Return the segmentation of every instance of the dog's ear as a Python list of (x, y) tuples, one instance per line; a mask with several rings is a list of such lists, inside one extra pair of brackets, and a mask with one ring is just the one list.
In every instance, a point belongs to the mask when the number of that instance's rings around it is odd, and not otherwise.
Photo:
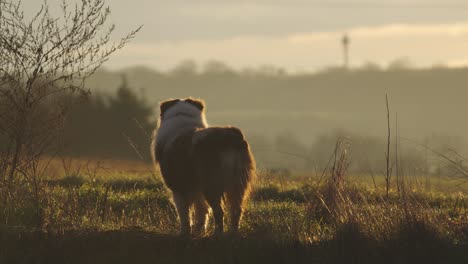
[(198, 99), (187, 98), (186, 100), (185, 98), (185, 101), (196, 107), (201, 111), (203, 111), (205, 106), (203, 101)]
[(161, 116), (170, 108), (180, 101), (180, 99), (171, 99), (173, 100), (168, 100), (160, 103), (160, 116)]

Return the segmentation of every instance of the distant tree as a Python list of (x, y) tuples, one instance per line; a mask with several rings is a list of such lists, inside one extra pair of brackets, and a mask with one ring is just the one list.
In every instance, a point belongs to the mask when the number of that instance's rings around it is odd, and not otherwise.
[(259, 66), (258, 71), (260, 75), (276, 77), (277, 76), (284, 76), (286, 75), (286, 71), (282, 68), (271, 65), (264, 65), (260, 67)]
[(122, 149), (132, 147), (139, 153), (136, 154), (143, 156), (138, 147), (144, 147), (145, 150), (150, 141), (150, 135), (152, 127), (150, 120), (153, 116), (153, 110), (143, 98), (137, 96), (137, 95), (128, 85), (127, 78), (123, 76), (121, 85), (119, 88), (115, 97), (110, 99), (108, 113), (113, 118), (115, 131), (119, 137), (116, 141), (122, 146)]
[(150, 137), (151, 131), (154, 127), (154, 112), (144, 97), (138, 95), (132, 87), (130, 87), (125, 76), (122, 76), (122, 82), (115, 95), (98, 95), (90, 96), (89, 100), (73, 108), (65, 125), (64, 137), (66, 142), (64, 152), (66, 155), (75, 156), (84, 156), (88, 158), (123, 158), (130, 159), (141, 158), (145, 160), (149, 160), (148, 146), (150, 142)]
[(195, 61), (191, 60), (184, 60), (171, 70), (171, 74), (176, 75), (193, 75), (197, 74), (198, 70), (198, 67)]
[(9, 182), (13, 181), (17, 174), (23, 175), (26, 179), (32, 179), (28, 172), (36, 173), (37, 162), (47, 148), (56, 138), (58, 132), (64, 121), (64, 117), (71, 102), (62, 99), (69, 94), (77, 94), (85, 97), (89, 92), (84, 86), (85, 80), (91, 75), (116, 51), (124, 47), (140, 29), (132, 31), (116, 42), (111, 42), (114, 26), (106, 26), (110, 11), (103, 0), (80, 0), (72, 9), (66, 0), (62, 1), (60, 15), (53, 15), (47, 2), (43, 3), (39, 11), (29, 19), (23, 14), (21, 1), (0, 0), (0, 101), (2, 105), (0, 115), (0, 134), (6, 138), (6, 146), (3, 150), (0, 175), (7, 176)]
[(361, 71), (375, 73), (373, 72), (378, 72), (382, 71), (380, 65), (374, 62), (369, 61), (365, 63), (358, 69)]
[(390, 62), (388, 66), (388, 70), (406, 70), (411, 68), (411, 62), (409, 58), (407, 57), (401, 57), (403, 58), (398, 58)]
[(220, 75), (231, 74), (235, 74), (236, 72), (226, 64), (222, 62), (214, 60), (213, 61), (209, 61), (204, 65), (203, 72), (207, 74), (215, 74)]

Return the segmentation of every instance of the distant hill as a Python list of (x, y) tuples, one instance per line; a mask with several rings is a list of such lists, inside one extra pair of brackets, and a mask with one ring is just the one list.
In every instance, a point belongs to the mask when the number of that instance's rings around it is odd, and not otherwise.
[(366, 135), (384, 137), (386, 133), (386, 120), (385, 93), (389, 94), (393, 127), (395, 122), (395, 112), (398, 112), (398, 119), (401, 136), (420, 138), (436, 134), (461, 137), (468, 135), (468, 68), (455, 69), (437, 68), (420, 70), (410, 69), (402, 69), (382, 70), (371, 68), (353, 70), (331, 69), (322, 72), (307, 74), (289, 75), (280, 70), (264, 69), (236, 72), (222, 65), (200, 72), (188, 65), (167, 73), (163, 73), (144, 67), (136, 67), (114, 72), (103, 70), (96, 73), (86, 84), (96, 93), (113, 93), (121, 83), (121, 74), (126, 76), (130, 87), (138, 89), (157, 110), (157, 102), (169, 98), (185, 97), (189, 96), (203, 98), (207, 104), (207, 117), (211, 124), (231, 124), (241, 126), (248, 134), (263, 135), (270, 137), (289, 131), (306, 143), (312, 142), (316, 135), (339, 128)]

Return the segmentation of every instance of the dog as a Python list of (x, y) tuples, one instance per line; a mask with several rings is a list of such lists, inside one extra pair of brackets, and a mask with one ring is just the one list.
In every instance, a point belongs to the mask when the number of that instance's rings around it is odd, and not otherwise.
[[(255, 161), (248, 144), (241, 130), (235, 127), (208, 127), (205, 115), (205, 105), (202, 100), (187, 98), (168, 100), (160, 103), (160, 115), (157, 128), (153, 134), (151, 150), (155, 166), (159, 165), (161, 174), (166, 185), (171, 191), (180, 222), (180, 232), (181, 236), (194, 235), (200, 235), (204, 233), (208, 212), (208, 205), (212, 209), (215, 225), (215, 235), (220, 235), (224, 233), (223, 220), (224, 216), (223, 203), (229, 208), (230, 222), (230, 232), (238, 233), (239, 224), (243, 211), (243, 206), (249, 191), (251, 183), (255, 176)], [(193, 227), (191, 225), (190, 210), (193, 206), (194, 211)]]

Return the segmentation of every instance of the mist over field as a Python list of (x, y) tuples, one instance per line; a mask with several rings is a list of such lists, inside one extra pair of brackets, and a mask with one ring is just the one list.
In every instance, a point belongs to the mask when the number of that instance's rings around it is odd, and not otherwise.
[[(288, 74), (285, 70), (275, 67), (262, 67), (237, 71), (220, 62), (213, 62), (203, 65), (198, 65), (190, 61), (185, 61), (171, 71), (163, 72), (141, 66), (118, 71), (101, 70), (88, 80), (87, 85), (95, 94), (114, 94), (121, 84), (123, 75), (130, 89), (143, 97), (154, 113), (153, 121), (157, 118), (158, 102), (171, 98), (197, 97), (205, 100), (207, 107), (207, 120), (212, 125), (233, 125), (241, 127), (248, 137), (252, 138), (254, 149), (273, 149), (275, 144), (283, 137), (291, 141), (281, 150), (303, 155), (311, 151), (305, 150), (318, 141), (320, 136), (328, 135), (332, 138), (339, 136), (349, 137), (357, 144), (365, 138), (385, 141), (387, 133), (387, 126), (385, 96), (389, 96), (392, 134), (398, 129), (399, 136), (422, 144), (426, 142), (433, 147), (452, 148), (463, 153), (468, 132), (468, 122), (464, 122), (468, 107), (466, 103), (468, 92), (465, 85), (468, 81), (468, 68), (451, 69), (442, 67), (423, 69), (411, 69), (404, 61), (396, 62), (391, 67), (384, 69), (372, 64), (365, 67), (347, 70), (340, 67), (332, 68), (319, 72), (299, 74)], [(403, 148), (417, 150), (421, 147), (408, 141), (402, 141)], [(380, 153), (361, 153), (366, 156), (383, 155), (383, 147)]]
[(143, 67), (137, 67), (115, 72), (103, 70), (92, 77), (87, 84), (95, 92), (113, 93), (120, 84), (122, 75), (127, 76), (128, 84), (138, 93), (142, 93), (146, 99), (157, 110), (158, 102), (171, 98), (182, 98), (190, 96), (206, 100), (208, 121), (212, 124), (232, 124), (241, 126), (249, 134), (259, 134), (271, 137), (283, 132), (291, 132), (309, 144), (318, 134), (336, 129), (343, 129), (365, 135), (384, 136), (386, 129), (385, 93), (389, 95), (390, 105), (394, 121), (397, 112), (400, 132), (403, 137), (420, 138), (436, 135), (463, 137), (468, 134), (468, 122), (463, 121), (468, 110), (466, 84), (468, 80), (468, 68), (452, 69), (440, 68), (416, 70), (401, 68), (382, 70), (373, 67), (347, 70), (337, 68), (315, 73), (290, 75), (280, 69), (268, 67), (237, 72), (220, 63), (207, 66), (207, 70), (196, 71), (196, 64), (185, 63), (170, 72), (160, 72)]

